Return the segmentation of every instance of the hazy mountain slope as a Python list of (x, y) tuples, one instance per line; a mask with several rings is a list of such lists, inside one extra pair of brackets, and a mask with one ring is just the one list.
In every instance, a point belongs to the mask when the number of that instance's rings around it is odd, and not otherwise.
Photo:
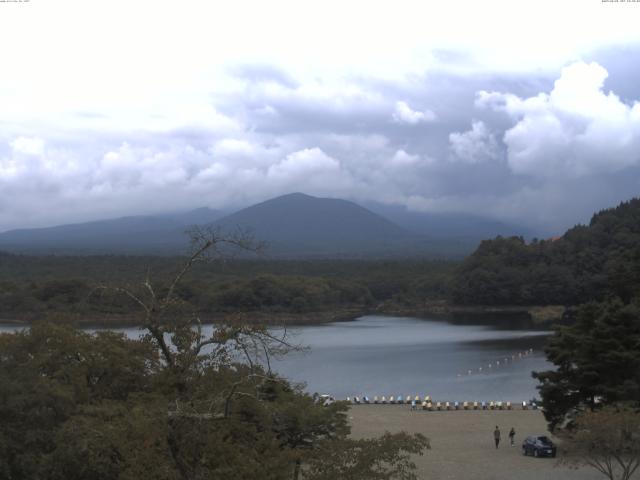
[(536, 232), (524, 226), (509, 223), (477, 215), (457, 213), (437, 213), (409, 211), (403, 206), (397, 206), (372, 203), (365, 205), (368, 209), (381, 215), (407, 230), (427, 236), (433, 239), (450, 239), (467, 240), (475, 244), (484, 239), (494, 238), (499, 235), (504, 236), (522, 236), (526, 238), (536, 237)]
[(134, 216), (44, 228), (11, 230), (0, 234), (0, 249), (31, 253), (173, 253), (185, 247), (187, 241), (184, 232), (190, 225), (212, 222), (221, 216), (220, 212), (208, 209), (198, 209), (193, 211), (152, 216)]
[(491, 238), (497, 235), (526, 235), (525, 230), (473, 216), (438, 215), (409, 212), (404, 208), (376, 205), (377, 213), (347, 200), (314, 197), (300, 193), (294, 193), (265, 201), (223, 217), (222, 212), (204, 208), (185, 212), (148, 216), (134, 216), (47, 228), (14, 230), (0, 234), (0, 250), (29, 253), (88, 254), (94, 253), (173, 254), (183, 252), (188, 242), (184, 232), (188, 226), (196, 224), (213, 225), (229, 232), (241, 228), (251, 230), (256, 239), (268, 242), (267, 255), (274, 257), (323, 257), (327, 258), (394, 257), (433, 257), (460, 258), (472, 252), (483, 238)]

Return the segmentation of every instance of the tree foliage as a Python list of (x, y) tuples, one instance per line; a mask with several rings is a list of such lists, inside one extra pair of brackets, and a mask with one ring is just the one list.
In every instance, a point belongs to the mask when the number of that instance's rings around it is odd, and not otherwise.
[(588, 226), (577, 226), (567, 231), (562, 237), (548, 240), (534, 240), (528, 244), (522, 237), (501, 238), (483, 241), (475, 252), (465, 260), (456, 273), (452, 282), (452, 297), (455, 302), (463, 304), (511, 305), (546, 305), (551, 304), (576, 305), (595, 300), (602, 300), (612, 293), (627, 302), (640, 294), (640, 199), (636, 198), (618, 206), (595, 214)]
[[(352, 309), (367, 310), (386, 302), (420, 306), (426, 301), (446, 299), (450, 275), (456, 263), (451, 262), (419, 260), (281, 260), (230, 258), (197, 263), (175, 289), (175, 293), (187, 307), (208, 320), (233, 312), (260, 312), (264, 314), (295, 314), (302, 320), (305, 314)], [(96, 286), (135, 287), (139, 279), (148, 274), (157, 293), (166, 291), (175, 266), (181, 259), (165, 257), (87, 256), (81, 257), (13, 255), (0, 253), (0, 318), (32, 320), (54, 315), (73, 316), (85, 322), (103, 323), (116, 322), (131, 324), (130, 314), (138, 305), (132, 300), (116, 295), (114, 291), (96, 290)]]
[(308, 465), (305, 474), (305, 478), (311, 480), (331, 480), (335, 479), (352, 480), (364, 479), (373, 480), (384, 480), (390, 478), (395, 478), (405, 480), (417, 480), (410, 454), (422, 455), (424, 450), (430, 448), (429, 440), (421, 434), (411, 435), (404, 433), (393, 435), (387, 433), (379, 438), (358, 440), (342, 439), (337, 441), (321, 443), (315, 454), (307, 460)]
[(579, 309), (576, 324), (558, 327), (548, 343), (545, 352), (557, 369), (533, 374), (541, 383), (539, 389), (543, 402), (545, 416), (552, 429), (563, 424), (578, 413), (587, 410), (593, 410), (602, 405), (625, 401), (640, 405), (640, 305), (638, 301), (626, 304), (619, 299), (612, 299), (602, 303), (589, 303)]
[(270, 370), (268, 359), (296, 347), (288, 342), (286, 335), (276, 335), (262, 325), (246, 325), (238, 316), (216, 325), (211, 334), (205, 335), (197, 317), (179, 293), (184, 277), (211, 252), (227, 254), (223, 247), (252, 248), (242, 237), (221, 237), (211, 231), (195, 232), (193, 253), (170, 281), (159, 287), (148, 278), (137, 288), (110, 288), (106, 290), (138, 307), (143, 337), (134, 340), (113, 332), (86, 333), (66, 324), (36, 323), (28, 330), (0, 336), (0, 479), (24, 480), (155, 479), (178, 480), (213, 478), (248, 479), (328, 478), (328, 472), (345, 472), (344, 478), (385, 478), (411, 479), (415, 467), (407, 455), (422, 452), (428, 443), (421, 435), (396, 434), (370, 440), (350, 440), (346, 414), (348, 406), (342, 402), (326, 407)]
[(597, 470), (610, 480), (629, 480), (640, 466), (640, 410), (621, 405), (611, 405), (600, 410), (583, 412), (576, 420), (573, 428), (562, 435), (565, 440), (563, 448), (565, 454), (563, 462), (573, 465), (587, 465)]

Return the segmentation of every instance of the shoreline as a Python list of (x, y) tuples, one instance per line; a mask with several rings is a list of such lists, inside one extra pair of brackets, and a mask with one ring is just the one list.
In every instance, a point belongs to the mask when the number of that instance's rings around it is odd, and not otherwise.
[[(390, 304), (383, 304), (372, 308), (358, 307), (298, 313), (288, 312), (251, 311), (243, 312), (219, 312), (207, 315), (201, 319), (203, 325), (215, 324), (227, 317), (241, 318), (246, 322), (252, 324), (262, 324), (274, 326), (294, 326), (319, 325), (336, 322), (349, 322), (366, 315), (399, 316), (434, 319), (463, 324), (503, 323), (507, 326), (528, 326), (532, 329), (547, 329), (554, 324), (561, 323), (565, 307), (561, 306), (519, 306), (453, 305), (442, 301), (418, 306), (402, 306)], [(140, 326), (137, 314), (111, 314), (100, 316), (82, 316), (77, 313), (69, 313), (65, 320), (84, 328), (127, 328)], [(40, 319), (33, 315), (29, 315), (24, 318), (0, 318), (0, 325), (13, 326), (28, 326), (40, 320), (47, 320), (47, 315)], [(66, 314), (57, 312), (53, 321), (58, 321)]]
[[(201, 318), (202, 325), (212, 325), (224, 321), (225, 318), (240, 319), (249, 324), (262, 324), (272, 326), (292, 326), (319, 325), (337, 322), (344, 322), (353, 321), (360, 317), (374, 312), (362, 309), (346, 309), (340, 310), (323, 311), (302, 313), (252, 311), (231, 313), (223, 312), (214, 314)], [(141, 322), (136, 319), (137, 315), (81, 316), (75, 313), (62, 320), (84, 328), (132, 328), (140, 326)], [(12, 318), (0, 318), (0, 325), (11, 326), (22, 326), (26, 327), (42, 320), (47, 321), (47, 316), (41, 318), (33, 317), (20, 319)], [(61, 314), (50, 320), (58, 323), (65, 314)]]

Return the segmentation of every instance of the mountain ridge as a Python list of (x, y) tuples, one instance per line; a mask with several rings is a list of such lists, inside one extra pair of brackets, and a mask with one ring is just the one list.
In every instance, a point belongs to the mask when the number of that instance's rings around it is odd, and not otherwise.
[(145, 215), (129, 216), (47, 227), (16, 229), (0, 233), (0, 249), (25, 253), (142, 253), (150, 246), (155, 252), (170, 253), (178, 245), (184, 243), (184, 230), (189, 226), (203, 221), (212, 222), (221, 216), (222, 212), (205, 207), (180, 213), (171, 213), (156, 215)]
[[(348, 200), (316, 197), (298, 192), (269, 199), (228, 214), (205, 207), (185, 212), (150, 215), (131, 216), (33, 229), (19, 229), (0, 233), (0, 249), (20, 253), (53, 254), (92, 254), (96, 253), (135, 254), (142, 253), (168, 255), (184, 252), (188, 243), (184, 232), (189, 225), (202, 224), (228, 231), (242, 228), (252, 231), (255, 238), (270, 245), (268, 255), (273, 257), (318, 258), (400, 257), (423, 256), (452, 258), (470, 254), (482, 237), (466, 237), (445, 226), (444, 230), (429, 232), (426, 226), (421, 230), (410, 224), (400, 225), (393, 217)], [(486, 224), (488, 229), (494, 228), (491, 224)]]

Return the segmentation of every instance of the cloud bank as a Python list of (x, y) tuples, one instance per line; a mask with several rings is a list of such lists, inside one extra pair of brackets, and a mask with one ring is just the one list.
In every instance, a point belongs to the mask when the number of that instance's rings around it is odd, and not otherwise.
[(283, 67), (261, 63), (234, 66), (225, 71), (223, 87), (212, 88), (207, 98), (176, 99), (176, 107), (166, 111), (142, 110), (139, 118), (121, 125), (110, 120), (109, 110), (65, 112), (65, 122), (13, 120), (0, 112), (4, 128), (0, 134), (0, 230), (201, 207), (236, 208), (293, 191), (372, 202), (402, 205), (414, 210), (472, 213), (521, 223), (551, 234), (588, 219), (591, 213), (640, 193), (640, 89), (626, 100), (607, 88), (608, 71), (601, 63), (577, 61), (547, 76), (500, 73), (471, 76), (441, 69), (391, 82), (374, 77), (348, 76), (331, 79), (301, 77)]
[(508, 153), (508, 164), (514, 173), (545, 177), (586, 177), (592, 175), (614, 173), (640, 165), (640, 103), (626, 104), (613, 92), (604, 92), (604, 83), (608, 75), (606, 69), (596, 63), (579, 62), (564, 68), (551, 91), (528, 98), (520, 98), (514, 94), (480, 91), (475, 105), (507, 113), (517, 123), (505, 132), (504, 139)]

